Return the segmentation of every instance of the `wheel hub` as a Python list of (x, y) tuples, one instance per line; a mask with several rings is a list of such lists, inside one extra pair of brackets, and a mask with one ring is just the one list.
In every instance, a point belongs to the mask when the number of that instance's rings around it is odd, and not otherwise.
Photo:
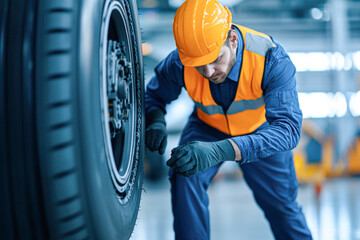
[(108, 82), (107, 86), (109, 105), (110, 125), (111, 137), (114, 138), (121, 132), (123, 127), (128, 119), (129, 111), (131, 108), (131, 102), (129, 90), (129, 84), (131, 80), (132, 71), (131, 67), (131, 63), (126, 60), (125, 44), (110, 40), (109, 39), (108, 48)]

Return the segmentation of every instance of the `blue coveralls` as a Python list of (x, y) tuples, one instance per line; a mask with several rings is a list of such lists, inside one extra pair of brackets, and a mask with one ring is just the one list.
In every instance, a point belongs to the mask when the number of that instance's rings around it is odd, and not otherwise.
[[(202, 122), (196, 115), (196, 110), (192, 113), (181, 135), (180, 145), (193, 141), (204, 141), (209, 142), (232, 138), (241, 150), (242, 160), (239, 164), (242, 170), (246, 182), (253, 192), (256, 201), (263, 211), (270, 224), (273, 233), (276, 239), (286, 240), (295, 239), (312, 239), (310, 232), (300, 206), (296, 201), (298, 183), (296, 177), (291, 150), (297, 145), (300, 137), (302, 118), (302, 113), (299, 107), (295, 75), (296, 70), (288, 55), (280, 44), (275, 42), (277, 46), (267, 52), (262, 87), (265, 103), (267, 122), (251, 134), (233, 137), (223, 133)], [(220, 166), (219, 165), (209, 168), (191, 177), (183, 177), (175, 173), (174, 169), (170, 169), (169, 174), (171, 184), (172, 204), (174, 219), (174, 227), (176, 239), (210, 239), (210, 231), (207, 188)], [(157, 108), (165, 112), (165, 106), (177, 98), (184, 86), (183, 69), (177, 50), (173, 50), (155, 69), (155, 75), (147, 86), (145, 101), (147, 113)], [(234, 99), (241, 68), (243, 41), (239, 37), (236, 62), (224, 82), (220, 84), (210, 83), (211, 93), (215, 101), (225, 109), (229, 106)], [(242, 36), (235, 26), (238, 36)]]

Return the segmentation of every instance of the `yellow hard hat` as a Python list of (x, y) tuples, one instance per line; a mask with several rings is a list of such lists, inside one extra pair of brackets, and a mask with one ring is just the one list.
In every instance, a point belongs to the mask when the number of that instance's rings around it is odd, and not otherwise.
[(200, 66), (208, 64), (216, 60), (220, 52), (222, 46), (226, 40), (227, 34), (231, 27), (232, 15), (228, 8), (223, 6), (215, 0), (186, 0), (178, 9), (175, 15), (173, 23), (173, 32), (175, 40), (179, 53), (181, 61), (184, 66)]

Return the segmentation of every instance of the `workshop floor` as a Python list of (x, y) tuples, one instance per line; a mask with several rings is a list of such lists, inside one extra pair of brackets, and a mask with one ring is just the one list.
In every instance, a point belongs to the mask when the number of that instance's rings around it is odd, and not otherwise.
[[(307, 219), (308, 224), (313, 234), (314, 240), (360, 240), (360, 177), (350, 177), (327, 180), (324, 184), (320, 196), (316, 195), (315, 190), (313, 185), (303, 185), (299, 188), (298, 195), (298, 201), (303, 207), (303, 211)], [(208, 191), (210, 198), (211, 239), (215, 240), (250, 239), (263, 240), (273, 239), (268, 223), (265, 220), (261, 211), (254, 202), (252, 195), (242, 178), (233, 180), (215, 179), (210, 186)], [(167, 179), (158, 183), (154, 183), (147, 181), (144, 182), (144, 190), (142, 196), (141, 206), (135, 230), (131, 239), (134, 240), (170, 240), (174, 239), (174, 235), (172, 225), (173, 218), (171, 212), (169, 184)]]

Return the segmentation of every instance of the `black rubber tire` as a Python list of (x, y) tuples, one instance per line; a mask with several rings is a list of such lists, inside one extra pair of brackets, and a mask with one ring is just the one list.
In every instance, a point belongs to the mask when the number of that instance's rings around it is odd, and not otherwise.
[[(0, 132), (0, 184), (0, 212), (1, 216), (0, 229), (0, 239), (129, 239), (133, 230), (138, 212), (142, 188), (144, 149), (144, 82), (140, 35), (136, 4), (136, 0), (23, 0), (13, 1), (7, 0), (0, 3), (1, 20), (0, 55), (0, 118), (1, 128), (5, 130)], [(131, 44), (131, 50), (128, 54), (132, 55), (133, 84), (136, 97), (133, 103), (135, 124), (133, 133), (134, 138), (130, 162), (132, 162), (126, 187), (120, 194), (113, 180), (110, 164), (111, 153), (107, 147), (106, 123), (101, 84), (103, 71), (101, 49), (105, 46), (101, 37), (104, 26), (104, 16), (110, 5), (115, 3), (123, 10), (124, 24), (129, 31), (126, 37)]]

